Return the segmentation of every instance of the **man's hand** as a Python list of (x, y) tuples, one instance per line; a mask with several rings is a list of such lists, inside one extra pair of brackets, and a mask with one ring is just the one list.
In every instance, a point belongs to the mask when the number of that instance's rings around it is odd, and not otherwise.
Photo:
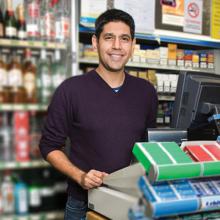
[(80, 184), (82, 187), (83, 188), (87, 190), (92, 188), (100, 186), (103, 182), (103, 178), (108, 175), (107, 173), (98, 171), (96, 170), (91, 170), (87, 173), (82, 174)]

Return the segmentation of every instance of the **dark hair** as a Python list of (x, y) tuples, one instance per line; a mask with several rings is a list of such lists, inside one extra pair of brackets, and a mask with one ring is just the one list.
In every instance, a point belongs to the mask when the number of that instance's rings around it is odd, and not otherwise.
[(134, 19), (133, 19), (131, 15), (126, 12), (123, 11), (118, 9), (111, 9), (104, 12), (96, 19), (95, 26), (95, 34), (98, 39), (99, 39), (100, 35), (103, 30), (104, 25), (108, 23), (114, 21), (112, 22), (119, 21), (123, 22), (129, 26), (130, 28), (131, 35), (132, 39), (134, 39), (135, 27)]

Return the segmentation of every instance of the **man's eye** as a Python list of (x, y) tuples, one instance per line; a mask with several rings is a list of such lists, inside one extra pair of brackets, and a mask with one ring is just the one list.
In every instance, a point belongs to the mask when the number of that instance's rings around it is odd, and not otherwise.
[(122, 37), (122, 41), (127, 42), (129, 42), (130, 38), (128, 37)]
[(107, 36), (106, 35), (105, 40), (110, 40), (114, 38), (111, 36)]

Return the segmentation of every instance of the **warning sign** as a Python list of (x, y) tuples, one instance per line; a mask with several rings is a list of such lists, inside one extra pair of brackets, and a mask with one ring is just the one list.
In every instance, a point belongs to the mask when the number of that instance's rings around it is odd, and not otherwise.
[(201, 34), (202, 32), (202, 16), (203, 4), (203, 0), (185, 0), (184, 11), (184, 28), (183, 26), (184, 32), (188, 32), (192, 33)]
[(197, 4), (193, 2), (194, 3), (191, 3), (188, 5), (187, 12), (188, 13), (190, 17), (194, 18), (198, 17), (198, 16), (200, 12), (200, 10), (198, 9), (200, 9), (198, 5)]

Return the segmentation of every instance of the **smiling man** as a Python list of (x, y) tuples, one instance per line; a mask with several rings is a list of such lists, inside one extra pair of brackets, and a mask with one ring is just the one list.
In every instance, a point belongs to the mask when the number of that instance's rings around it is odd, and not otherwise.
[[(43, 157), (57, 169), (68, 176), (68, 198), (65, 211), (65, 220), (79, 220), (85, 219), (87, 208), (87, 190), (101, 185), (104, 177), (110, 173), (127, 166), (131, 163), (132, 157), (132, 148), (135, 142), (145, 140), (145, 129), (156, 126), (157, 97), (155, 89), (148, 81), (128, 75), (125, 71), (125, 65), (132, 55), (135, 44), (134, 31), (135, 33), (135, 26), (133, 18), (127, 13), (123, 11), (115, 9), (111, 9), (106, 11), (97, 18), (95, 25), (95, 33), (92, 39), (92, 43), (99, 56), (99, 64), (97, 68), (83, 75), (70, 78), (63, 82), (57, 89), (49, 106), (47, 119), (45, 123), (40, 144), (40, 149)], [(62, 150), (64, 146), (67, 137), (69, 137), (71, 144), (70, 155), (67, 157)]]

